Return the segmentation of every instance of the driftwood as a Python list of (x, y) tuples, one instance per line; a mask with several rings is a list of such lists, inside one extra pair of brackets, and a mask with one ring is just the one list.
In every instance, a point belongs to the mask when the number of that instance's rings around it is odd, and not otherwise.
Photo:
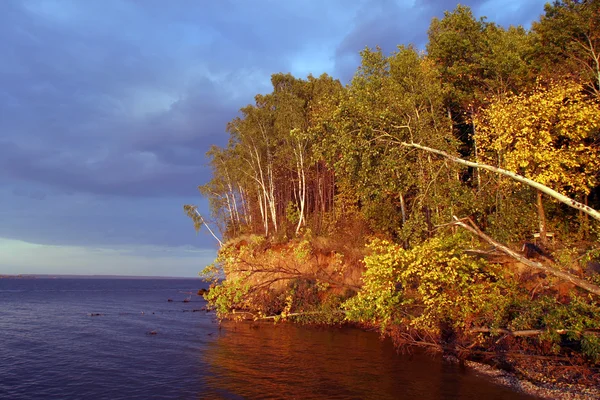
[(241, 316), (245, 315), (249, 316), (254, 320), (273, 320), (284, 319), (290, 317), (295, 317), (309, 315), (315, 315), (338, 314), (345, 314), (344, 310), (335, 310), (328, 313), (321, 311), (296, 312), (292, 313), (288, 313), (280, 315), (260, 316), (248, 311), (233, 310), (228, 316)]
[[(495, 328), (477, 327), (479, 328), (474, 328), (469, 331), (471, 333), (495, 333), (518, 337), (525, 337), (538, 336), (549, 331), (538, 329), (533, 329), (512, 331), (507, 329), (499, 328)], [(561, 329), (553, 331), (558, 334), (564, 334), (568, 333), (568, 330)]]
[(526, 265), (545, 272), (566, 281), (570, 282), (576, 286), (596, 295), (600, 296), (600, 287), (576, 276), (572, 274), (539, 262), (531, 260), (523, 256), (491, 238), (481, 231), (470, 218), (461, 219), (455, 218), (454, 224), (463, 228), (473, 233), (488, 243), (494, 246), (499, 250)]

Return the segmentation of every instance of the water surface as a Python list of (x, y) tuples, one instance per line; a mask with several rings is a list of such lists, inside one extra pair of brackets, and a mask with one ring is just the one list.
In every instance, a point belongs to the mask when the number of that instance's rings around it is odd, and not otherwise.
[(146, 399), (153, 398), (176, 399), (417, 399), (524, 399), (528, 397), (492, 383), (482, 377), (423, 354), (399, 355), (389, 342), (380, 340), (377, 334), (348, 328), (313, 328), (282, 324), (261, 323), (217, 324), (212, 314), (204, 312), (205, 301), (194, 293), (205, 284), (197, 280), (111, 279), (0, 279), (0, 399)]

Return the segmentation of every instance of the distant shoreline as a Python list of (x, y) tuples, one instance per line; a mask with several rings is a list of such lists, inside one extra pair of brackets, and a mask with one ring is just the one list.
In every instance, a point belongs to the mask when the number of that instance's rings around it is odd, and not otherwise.
[(158, 280), (201, 280), (201, 277), (176, 277), (154, 276), (142, 276), (120, 275), (77, 275), (55, 274), (21, 274), (15, 275), (5, 274), (1, 274), (0, 279), (145, 279), (149, 280), (153, 279)]

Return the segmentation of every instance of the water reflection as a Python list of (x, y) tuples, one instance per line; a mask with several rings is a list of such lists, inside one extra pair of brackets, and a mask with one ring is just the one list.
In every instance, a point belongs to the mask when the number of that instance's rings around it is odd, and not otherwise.
[(521, 399), (532, 398), (493, 384), (477, 376), (424, 354), (398, 355), (389, 341), (380, 341), (377, 334), (353, 329), (321, 329), (283, 324), (275, 325), (268, 323), (253, 324), (247, 323), (226, 323), (218, 338), (210, 344), (203, 355), (203, 360), (208, 366), (202, 385), (205, 391), (200, 398), (297, 399), (449, 399)]

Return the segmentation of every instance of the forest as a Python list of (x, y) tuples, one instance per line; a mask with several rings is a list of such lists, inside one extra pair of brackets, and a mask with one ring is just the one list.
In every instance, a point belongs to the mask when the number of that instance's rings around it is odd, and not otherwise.
[(600, 0), (560, 0), (548, 5), (529, 31), (520, 26), (503, 27), (475, 16), (467, 6), (460, 6), (431, 21), (425, 51), (401, 44), (391, 55), (368, 47), (361, 52), (361, 63), (347, 86), (327, 74), (302, 78), (282, 73), (272, 74), (272, 93), (259, 95), (228, 123), (229, 143), (225, 148), (213, 146), (207, 154), (213, 178), (198, 189), (209, 200), (212, 216), (202, 215), (194, 205), (183, 206), (198, 230), (208, 228), (220, 244), (218, 259), (202, 273), (214, 283), (206, 298), (220, 316), (336, 324), (349, 323), (378, 330), (401, 346), (422, 346), (461, 356), (508, 360), (542, 355), (557, 362), (578, 362), (597, 374), (600, 360), (600, 216), (600, 118)]

